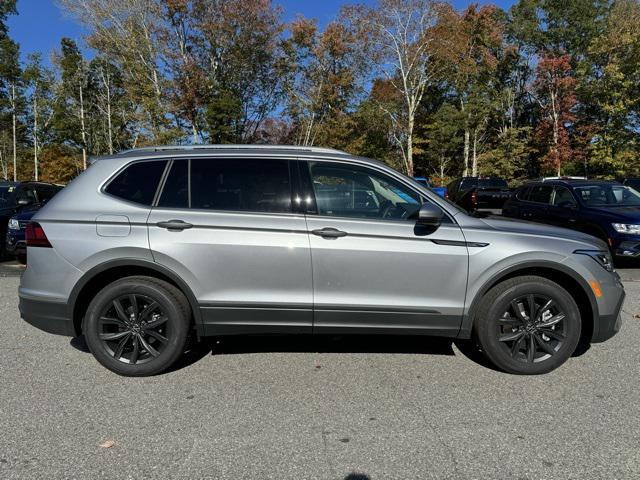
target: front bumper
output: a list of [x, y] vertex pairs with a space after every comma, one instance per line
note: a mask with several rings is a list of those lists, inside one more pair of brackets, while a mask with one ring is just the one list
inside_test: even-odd
[[6, 236], [5, 248], [8, 253], [16, 255], [21, 254], [26, 254], [26, 243], [24, 239], [19, 239], [9, 231]]
[[28, 323], [46, 332], [59, 335], [70, 336], [76, 336], [74, 325], [66, 303], [61, 303], [34, 299], [20, 296], [19, 303], [19, 309], [21, 317]]
[[612, 313], [604, 315], [600, 314], [594, 325], [593, 333], [591, 341], [594, 343], [598, 343], [603, 342], [609, 339], [619, 332], [622, 324], [622, 319], [621, 312], [625, 297], [625, 292], [621, 283], [619, 283], [619, 289], [617, 289], [617, 293], [618, 297]]
[[620, 236], [613, 238], [612, 252], [616, 257], [629, 258], [635, 258], [640, 257], [640, 236], [634, 235], [620, 235]]

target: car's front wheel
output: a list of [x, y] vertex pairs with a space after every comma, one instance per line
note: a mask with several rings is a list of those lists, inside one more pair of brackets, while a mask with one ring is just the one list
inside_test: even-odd
[[483, 352], [492, 363], [502, 370], [517, 374], [537, 374], [546, 373], [562, 365], [574, 352], [580, 339], [581, 321], [579, 310], [571, 295], [561, 286], [546, 278], [535, 276], [523, 276], [509, 279], [493, 287], [482, 299], [474, 324], [475, 333]]
[[100, 291], [89, 305], [83, 328], [88, 347], [96, 358], [102, 365], [118, 374], [128, 376], [144, 376], [157, 374], [169, 369], [184, 351], [190, 328], [190, 315], [186, 298], [176, 287], [164, 281], [148, 277], [127, 277], [110, 284]]

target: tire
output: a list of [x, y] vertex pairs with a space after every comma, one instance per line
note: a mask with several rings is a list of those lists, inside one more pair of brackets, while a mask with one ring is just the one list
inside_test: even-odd
[[[536, 276], [523, 276], [509, 279], [493, 287], [481, 300], [474, 323], [475, 335], [484, 354], [493, 365], [504, 371], [515, 374], [541, 374], [549, 372], [563, 364], [574, 352], [579, 342], [581, 331], [581, 319], [578, 307], [569, 293], [559, 285], [548, 279]], [[533, 299], [533, 322], [531, 318], [531, 299]]]
[[98, 362], [115, 373], [125, 376], [148, 376], [162, 373], [171, 367], [183, 353], [191, 330], [191, 314], [188, 301], [178, 289], [165, 281], [150, 277], [137, 276], [120, 279], [108, 285], [99, 292], [91, 302], [86, 313], [83, 330], [88, 347]]
[[17, 254], [16, 257], [19, 263], [23, 265], [26, 265], [27, 261], [27, 255], [24, 253], [20, 253], [22, 254]]

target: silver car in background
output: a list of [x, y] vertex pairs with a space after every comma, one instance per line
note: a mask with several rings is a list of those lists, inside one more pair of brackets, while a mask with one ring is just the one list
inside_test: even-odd
[[142, 148], [98, 159], [36, 214], [27, 231], [28, 264], [19, 289], [21, 315], [26, 321], [48, 332], [72, 336], [84, 334], [89, 348], [100, 363], [118, 374], [134, 376], [152, 375], [168, 369], [184, 352], [189, 338], [234, 334], [346, 333], [415, 334], [474, 339], [491, 362], [504, 371], [521, 374], [546, 373], [565, 362], [580, 343], [601, 342], [618, 332], [624, 291], [605, 244], [595, 238], [574, 231], [515, 221], [471, 216], [385, 164], [330, 149], [280, 146], [224, 146]]

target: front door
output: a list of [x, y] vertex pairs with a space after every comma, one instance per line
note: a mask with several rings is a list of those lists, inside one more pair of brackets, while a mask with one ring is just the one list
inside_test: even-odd
[[316, 161], [302, 164], [303, 178], [316, 202], [315, 213], [308, 213], [306, 217], [312, 251], [314, 302], [314, 332], [338, 332], [360, 331], [365, 328], [375, 331], [396, 331], [449, 335], [455, 334], [460, 327], [465, 299], [468, 263], [468, 250], [461, 230], [447, 214], [438, 228], [419, 226], [416, 221], [417, 212], [424, 200], [419, 193], [380, 170], [338, 162]]
[[293, 213], [291, 198], [290, 161], [283, 159], [213, 158], [174, 159], [159, 198], [148, 219], [150, 247], [155, 261], [176, 272], [191, 288], [200, 305], [205, 334], [277, 332], [311, 333], [312, 319], [311, 257], [304, 215]]

